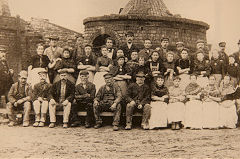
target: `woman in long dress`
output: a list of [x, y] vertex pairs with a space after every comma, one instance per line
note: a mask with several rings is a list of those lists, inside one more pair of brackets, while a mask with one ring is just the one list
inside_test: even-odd
[[219, 102], [221, 102], [221, 95], [219, 90], [217, 86], [216, 80], [214, 76], [210, 76], [209, 79], [209, 83], [204, 89], [202, 93], [203, 109], [203, 128], [215, 129], [219, 128], [220, 125], [219, 120]]
[[190, 76], [190, 84], [188, 85], [187, 86], [185, 90], [186, 96], [188, 100], [185, 105], [185, 122], [184, 124], [185, 128], [196, 129], [202, 129], [203, 109], [202, 101], [200, 99], [201, 92], [202, 88], [196, 83], [197, 77], [197, 76], [193, 74], [191, 75]]
[[177, 76], [173, 78], [173, 83], [174, 85], [169, 88], [169, 96], [168, 113], [168, 123], [171, 124], [172, 130], [177, 130], [181, 129], [181, 124], [185, 124], [183, 123], [184, 121], [185, 107], [184, 103], [185, 99], [185, 94], [184, 90], [181, 89], [180, 84], [181, 78]]
[[[225, 100], [220, 103], [219, 119], [220, 125], [220, 126], [224, 128], [236, 128], [236, 126], [238, 118], [236, 109], [235, 100]], [[223, 96], [234, 93], [235, 90], [233, 86], [230, 81], [231, 81], [230, 76], [226, 75], [220, 85], [220, 91]]]
[[152, 86], [152, 91], [151, 96], [152, 100], [151, 105], [151, 116], [149, 122], [150, 129], [158, 128], [162, 128], [167, 127], [168, 122], [167, 121], [167, 103], [169, 98], [168, 94], [168, 90], [167, 87], [164, 86], [164, 77], [160, 75], [157, 75], [155, 78], [154, 84]]
[[101, 51], [102, 55], [101, 57], [98, 57], [96, 65], [96, 74], [95, 74], [93, 83], [95, 84], [96, 88], [96, 92], [98, 92], [99, 88], [105, 84], [105, 81], [103, 76], [109, 72], [110, 71], [110, 67], [112, 67], [112, 59], [108, 57], [108, 51], [106, 46], [105, 45], [101, 47]]
[[[44, 69], [48, 70], [48, 66], [50, 62], [47, 56], [42, 54], [44, 53], [44, 46], [42, 44], [38, 44], [37, 47], [36, 52], [37, 50], [37, 55], [36, 55], [32, 57], [30, 66], [28, 68], [28, 76], [27, 81], [33, 88], [34, 86], [34, 85], [40, 82], [40, 79], [38, 73], [42, 71]], [[47, 80], [46, 80], [49, 84], [49, 78], [47, 75]]]

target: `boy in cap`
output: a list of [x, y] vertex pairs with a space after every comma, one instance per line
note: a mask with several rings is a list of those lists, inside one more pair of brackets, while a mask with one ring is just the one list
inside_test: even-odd
[[138, 53], [139, 49], [135, 46], [137, 45], [133, 44], [134, 37], [134, 33], [130, 31], [128, 31], [125, 35], [126, 39], [126, 43], [125, 43], [119, 48], [123, 50], [124, 54], [124, 56], [128, 58], [129, 61], [131, 58], [131, 52], [132, 54], [133, 50], [136, 50]]
[[8, 116], [10, 121], [11, 122], [7, 125], [11, 127], [15, 125], [16, 117], [14, 114], [14, 110], [15, 111], [19, 112], [20, 110], [24, 110], [23, 125], [24, 127], [28, 127], [29, 125], [29, 115], [31, 108], [31, 102], [30, 104], [31, 98], [31, 88], [27, 83], [27, 77], [28, 75], [26, 71], [21, 71], [18, 76], [18, 82], [14, 83], [10, 89], [8, 96], [9, 101], [7, 104], [7, 108]]
[[93, 121], [94, 116], [93, 111], [93, 101], [95, 97], [96, 89], [94, 84], [88, 81], [89, 77], [89, 72], [85, 70], [84, 70], [79, 73], [81, 81], [76, 87], [75, 90], [75, 97], [77, 104], [78, 105], [73, 105], [72, 110], [72, 122], [74, 122], [70, 125], [73, 127], [78, 126], [80, 122], [77, 119], [77, 112], [84, 109], [85, 111], [86, 109], [87, 114], [85, 122], [85, 126], [86, 128], [90, 128]]
[[55, 127], [56, 119], [56, 109], [63, 109], [63, 128], [67, 128], [68, 126], [70, 112], [72, 103], [74, 99], [75, 87], [75, 85], [67, 79], [68, 73], [65, 71], [61, 71], [60, 74], [60, 81], [57, 82], [52, 85], [51, 90], [51, 95], [49, 104], [49, 108], [50, 122], [51, 122], [49, 126], [51, 128]]
[[6, 51], [3, 46], [0, 45], [0, 84], [1, 82], [0, 87], [0, 96], [5, 96], [6, 99], [8, 92], [10, 88], [13, 83], [13, 79], [12, 78], [13, 74], [13, 70], [9, 68], [9, 67], [6, 57]]
[[129, 85], [127, 92], [126, 98], [127, 104], [128, 102], [126, 109], [126, 125], [125, 129], [129, 131], [132, 127], [132, 118], [133, 112], [136, 108], [139, 110], [143, 110], [143, 114], [142, 121], [141, 125], [144, 130], [148, 130], [149, 128], [149, 121], [151, 108], [150, 104], [151, 98], [150, 96], [151, 92], [149, 88], [145, 83], [144, 85], [145, 75], [143, 72], [139, 72], [136, 76], [136, 82]]
[[121, 105], [120, 103], [122, 99], [122, 96], [121, 91], [119, 87], [115, 82], [114, 84], [113, 75], [110, 73], [108, 73], [104, 75], [105, 82], [106, 84], [101, 87], [97, 93], [96, 97], [95, 97], [93, 106], [94, 110], [94, 114], [96, 121], [96, 125], [93, 127], [97, 129], [101, 127], [102, 125], [102, 120], [100, 116], [100, 113], [104, 111], [112, 111], [114, 112], [113, 121], [113, 130], [115, 131], [119, 130], [119, 126], [121, 111]]
[[32, 102], [33, 100], [33, 106], [35, 114], [35, 123], [32, 125], [35, 127], [44, 127], [45, 122], [46, 120], [46, 116], [48, 109], [49, 104], [50, 96], [49, 96], [51, 88], [51, 84], [50, 84], [46, 82], [47, 76], [47, 72], [43, 67], [42, 71], [39, 71], [39, 73], [40, 83], [38, 83], [34, 86], [33, 93]]
[[226, 42], [220, 42], [219, 45], [219, 57], [222, 61], [223, 59], [223, 61], [226, 66], [229, 62], [229, 60], [228, 56], [225, 51], [226, 46]]

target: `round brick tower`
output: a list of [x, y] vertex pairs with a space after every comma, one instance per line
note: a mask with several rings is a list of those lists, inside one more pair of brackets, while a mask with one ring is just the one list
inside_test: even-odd
[[160, 45], [160, 39], [163, 37], [168, 37], [170, 40], [170, 48], [174, 49], [176, 41], [181, 41], [185, 42], [187, 47], [194, 51], [196, 44], [197, 39], [202, 39], [207, 41], [206, 36], [206, 32], [209, 28], [209, 24], [202, 22], [179, 17], [179, 15], [177, 16], [172, 15], [162, 0], [130, 0], [126, 6], [121, 10], [119, 14], [114, 14], [97, 17], [91, 17], [84, 19], [85, 31], [85, 43], [93, 44], [95, 50], [98, 50], [101, 45], [103, 45], [106, 38], [109, 37], [114, 38], [116, 46], [121, 45], [125, 40], [125, 33], [129, 31], [134, 32], [135, 36], [135, 42], [139, 47], [143, 47], [143, 41], [147, 38], [152, 40], [154, 48]]

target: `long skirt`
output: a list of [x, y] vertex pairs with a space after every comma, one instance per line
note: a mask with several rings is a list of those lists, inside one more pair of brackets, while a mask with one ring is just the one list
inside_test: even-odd
[[192, 128], [196, 128], [200, 129], [202, 128], [203, 120], [202, 122], [203, 118], [203, 105], [201, 101], [197, 100], [191, 100], [193, 101], [189, 101], [186, 103], [185, 116], [185, 121], [184, 125], [187, 129], [187, 127]]
[[[76, 80], [71, 74], [68, 74], [67, 79], [74, 84], [75, 84]], [[54, 79], [53, 83], [55, 83], [59, 81], [60, 81], [60, 76], [58, 73]]]
[[184, 91], [185, 89], [190, 82], [190, 75], [186, 74], [182, 74], [178, 76], [181, 78], [180, 84], [180, 86]]
[[220, 74], [213, 74], [213, 75], [216, 79], [217, 86], [219, 87], [220, 84], [222, 79], [222, 75]]
[[96, 72], [96, 74], [95, 74], [93, 83], [95, 84], [96, 88], [96, 93], [97, 93], [101, 86], [105, 85], [105, 80], [103, 76], [109, 72]]
[[230, 128], [236, 128], [236, 126], [238, 118], [236, 110], [235, 101], [229, 100], [225, 100], [227, 101], [223, 101], [220, 105], [219, 118], [220, 126]]
[[203, 88], [207, 86], [208, 84], [208, 79], [209, 78], [205, 77], [198, 76], [197, 79], [196, 83], [201, 87]]
[[168, 123], [171, 124], [173, 122], [182, 122], [180, 121], [184, 122], [185, 107], [184, 103], [180, 102], [177, 102], [173, 103], [169, 103], [168, 106], [167, 113], [168, 119]]
[[120, 88], [121, 92], [123, 97], [125, 97], [127, 92], [127, 82], [124, 80], [119, 81], [121, 80], [119, 80], [114, 81], [117, 83]]
[[151, 102], [151, 116], [149, 120], [149, 123], [150, 129], [159, 128], [167, 127], [167, 105], [168, 107], [167, 103], [163, 102], [158, 101], [154, 102]]
[[[32, 70], [28, 72], [28, 74], [27, 83], [29, 83], [33, 88], [34, 86], [34, 85], [40, 82], [39, 74], [37, 74], [45, 68], [33, 68]], [[47, 83], [50, 83], [48, 74], [47, 76], [47, 80], [46, 78]]]
[[[88, 71], [89, 75], [88, 81], [91, 82], [95, 81], [94, 80], [94, 76], [96, 74], [92, 71]], [[80, 74], [79, 73], [76, 83], [77, 86], [80, 82], [81, 84]]]
[[203, 102], [203, 128], [218, 128], [220, 126], [219, 121], [219, 104], [217, 102], [211, 101], [213, 102]]

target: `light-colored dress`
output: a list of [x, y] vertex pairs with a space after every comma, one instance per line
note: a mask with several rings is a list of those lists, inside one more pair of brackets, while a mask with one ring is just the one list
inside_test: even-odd
[[[167, 107], [168, 107], [166, 99], [164, 102], [160, 101], [152, 101], [150, 105], [151, 105], [151, 116], [149, 120], [149, 123], [150, 129], [159, 128], [167, 127]], [[152, 96], [162, 97], [166, 95], [168, 95], [168, 90], [165, 86], [159, 87], [155, 84], [154, 85], [152, 88]]]
[[170, 100], [169, 101], [167, 115], [168, 113], [168, 123], [171, 124], [173, 122], [180, 122], [184, 123], [185, 106], [185, 105], [182, 100], [177, 99], [177, 98], [185, 95], [184, 90], [183, 90], [179, 87], [171, 86], [169, 89], [169, 96]]
[[[223, 127], [232, 128], [236, 128], [236, 126], [238, 118], [236, 109], [235, 100], [224, 100], [224, 101], [220, 103], [219, 118], [220, 126]], [[222, 95], [225, 96], [225, 95], [234, 93], [234, 87], [230, 84], [224, 85], [222, 82], [220, 85], [220, 90]]]
[[[186, 102], [185, 106], [185, 125], [183, 125], [187, 128], [192, 128], [201, 129], [202, 128], [203, 112], [203, 106], [202, 101], [201, 101], [197, 99], [193, 99], [195, 100], [190, 99], [190, 100]], [[193, 95], [195, 96], [200, 94], [201, 92], [201, 87], [196, 83], [191, 83], [185, 88], [186, 95]]]
[[203, 128], [218, 128], [220, 126], [219, 119], [219, 103], [209, 98], [209, 96], [220, 98], [218, 97], [222, 97], [221, 96], [220, 92], [216, 86], [217, 85], [207, 85], [204, 89], [202, 93], [203, 97]]

